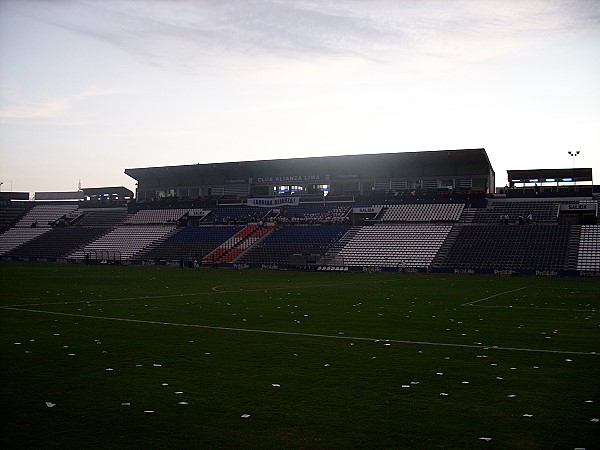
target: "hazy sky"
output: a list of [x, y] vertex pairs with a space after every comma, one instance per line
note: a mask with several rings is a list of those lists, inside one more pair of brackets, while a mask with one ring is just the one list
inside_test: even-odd
[[499, 185], [506, 183], [506, 169], [558, 168], [573, 167], [568, 151], [581, 150], [575, 166], [594, 168], [596, 184], [600, 179], [600, 0], [570, 0], [335, 0], [57, 1], [0, 0], [0, 178], [3, 190], [34, 192], [76, 190], [79, 179], [84, 187], [123, 185], [133, 189], [135, 181], [122, 173], [125, 168], [265, 159], [386, 152], [404, 152], [486, 147]]

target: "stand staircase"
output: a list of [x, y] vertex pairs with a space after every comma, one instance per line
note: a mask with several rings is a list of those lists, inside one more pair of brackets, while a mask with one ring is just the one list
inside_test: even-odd
[[581, 225], [572, 225], [570, 228], [569, 239], [567, 248], [567, 252], [565, 260], [565, 269], [570, 270], [577, 270], [577, 265], [579, 249], [579, 245], [581, 233]]
[[203, 264], [228, 263], [232, 262], [264, 236], [273, 230], [274, 226], [271, 222], [267, 224], [249, 224], [233, 236], [224, 242], [203, 258]]
[[[437, 253], [432, 262], [431, 267], [436, 268], [440, 268], [447, 256], [450, 250], [456, 241], [462, 229], [462, 224], [455, 224], [450, 231], [447, 236]], [[461, 219], [462, 222], [462, 216]]]

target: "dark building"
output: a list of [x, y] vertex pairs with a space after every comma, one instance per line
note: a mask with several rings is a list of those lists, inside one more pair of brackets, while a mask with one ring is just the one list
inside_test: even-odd
[[250, 161], [127, 169], [125, 173], [137, 181], [136, 198], [141, 201], [163, 197], [193, 198], [214, 196], [257, 197], [297, 194], [308, 195], [367, 195], [377, 192], [400, 192], [413, 189], [429, 190], [433, 191], [441, 189], [487, 193], [493, 192], [495, 183], [494, 172], [484, 148], [478, 149], [450, 150], [400, 153], [387, 153]]

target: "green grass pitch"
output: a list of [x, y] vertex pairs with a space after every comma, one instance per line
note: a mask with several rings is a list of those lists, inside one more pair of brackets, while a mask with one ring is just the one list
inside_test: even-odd
[[600, 293], [598, 279], [269, 271], [222, 269], [185, 270], [172, 268], [22, 263], [0, 263], [0, 317], [2, 444], [3, 448], [324, 448], [524, 448], [598, 448], [600, 433]]

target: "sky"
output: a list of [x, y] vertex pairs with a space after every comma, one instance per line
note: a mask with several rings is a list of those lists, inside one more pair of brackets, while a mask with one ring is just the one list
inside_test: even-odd
[[[0, 178], [2, 191], [74, 191], [79, 187], [124, 186], [134, 190], [135, 181], [123, 173], [126, 168], [337, 155], [485, 148], [496, 174], [496, 186], [504, 186], [508, 169], [592, 167], [596, 185], [600, 183], [600, 0], [197, 0], [193, 1], [93, 0], [18, 1], [0, 0]], [[574, 161], [568, 152], [581, 151]]]

